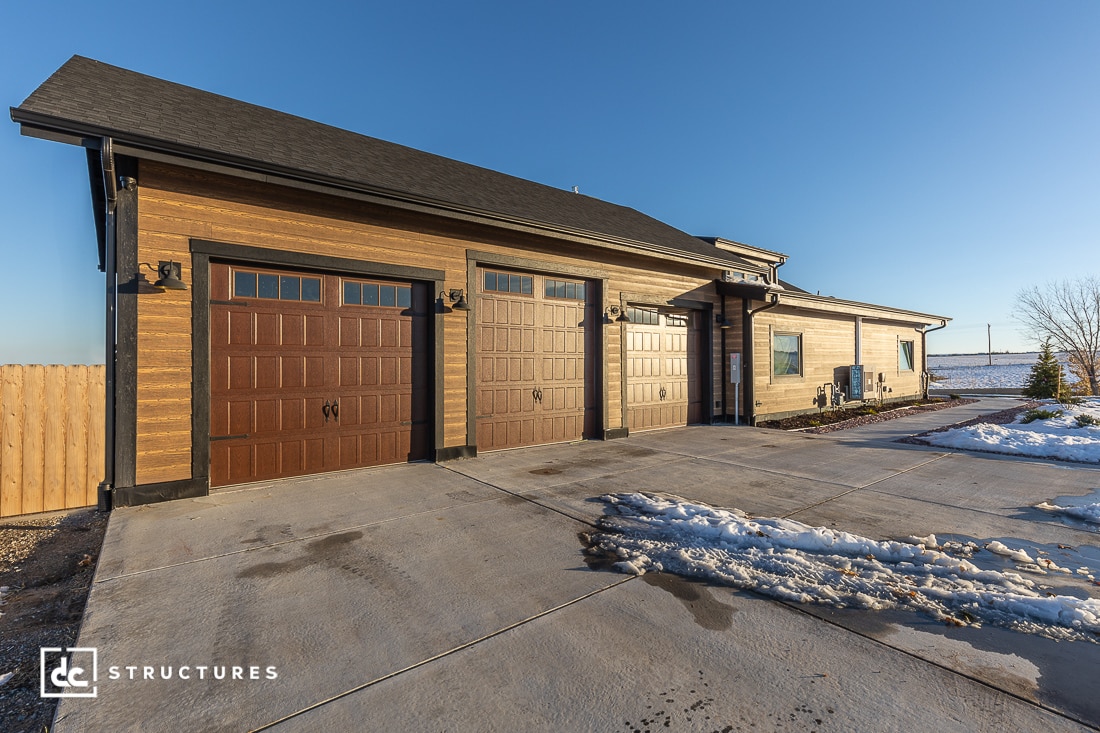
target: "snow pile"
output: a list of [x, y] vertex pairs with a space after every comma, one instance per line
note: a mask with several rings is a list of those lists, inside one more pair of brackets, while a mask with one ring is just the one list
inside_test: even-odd
[[1042, 509], [1048, 511], [1063, 514], [1070, 517], [1094, 524], [1100, 525], [1100, 502], [1086, 504], [1078, 506], [1061, 506], [1052, 503], [1044, 502], [1036, 505], [1036, 508]]
[[[601, 532], [593, 537], [590, 553], [617, 559], [613, 567], [623, 572], [641, 575], [648, 571], [663, 571], [715, 581], [789, 601], [878, 610], [907, 608], [956, 625], [992, 624], [1063, 640], [1087, 640], [1100, 643], [1100, 600], [1046, 594], [1033, 581], [1015, 573], [980, 569], [967, 559], [928, 545], [894, 541], [879, 542], [853, 534], [782, 519], [750, 518], [740, 510], [715, 508], [677, 498], [635, 493], [601, 496], [616, 512], [601, 519]], [[976, 546], [960, 547], [962, 556], [976, 551]]]
[[960, 449], [979, 450], [1017, 455], [1062, 459], [1090, 463], [1100, 463], [1100, 424], [1080, 425], [1077, 419], [1083, 415], [1100, 423], [1100, 398], [1088, 398], [1079, 405], [1058, 405], [1054, 403], [1044, 406], [1050, 412], [1062, 412], [1060, 416], [1023, 423], [1018, 419], [1014, 424], [1002, 425], [984, 423], [921, 436], [924, 441], [936, 446]]

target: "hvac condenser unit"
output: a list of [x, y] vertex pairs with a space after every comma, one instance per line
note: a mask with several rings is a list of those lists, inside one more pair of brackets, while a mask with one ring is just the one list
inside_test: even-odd
[[849, 400], [860, 401], [874, 396], [876, 389], [875, 379], [876, 375], [874, 368], [866, 365], [850, 365], [849, 370]]

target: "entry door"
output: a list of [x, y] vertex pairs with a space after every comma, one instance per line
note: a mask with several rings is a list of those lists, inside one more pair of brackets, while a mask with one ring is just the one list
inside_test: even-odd
[[633, 307], [626, 309], [630, 322], [626, 327], [627, 422], [630, 432], [679, 426], [701, 422], [704, 414], [700, 351], [702, 345], [701, 318], [697, 311], [665, 312], [656, 308]]
[[215, 486], [428, 458], [431, 408], [428, 287], [423, 284], [219, 264], [211, 264], [211, 484]]
[[595, 414], [592, 384], [595, 359], [588, 358], [595, 331], [591, 309], [587, 307], [587, 286], [583, 280], [479, 268], [476, 342], [477, 376], [476, 430], [478, 450], [490, 450], [582, 439], [590, 431]]

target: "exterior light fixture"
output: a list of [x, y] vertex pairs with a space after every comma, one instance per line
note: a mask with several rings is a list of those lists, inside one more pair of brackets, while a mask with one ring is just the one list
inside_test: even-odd
[[608, 322], [629, 323], [630, 319], [626, 314], [625, 309], [615, 305], [606, 307], [605, 314]]
[[153, 287], [159, 287], [165, 291], [186, 291], [187, 287], [179, 277], [180, 269], [180, 265], [177, 261], [161, 260], [161, 263], [156, 266], [157, 281], [153, 283]]
[[469, 311], [470, 309], [464, 294], [464, 290], [460, 289], [452, 289], [448, 292], [442, 290], [439, 295], [439, 300], [441, 301], [446, 297], [452, 304], [451, 311]]
[[727, 318], [719, 314], [716, 314], [715, 319], [716, 323], [719, 327], [719, 328], [724, 330], [731, 329], [733, 326], [732, 322]]
[[174, 261], [160, 261], [156, 268], [146, 262], [139, 264], [157, 273], [158, 279], [151, 284], [147, 280], [145, 274], [140, 272], [135, 275], [136, 290], [137, 294], [144, 294], [162, 292], [166, 290], [187, 290], [187, 286], [181, 279], [181, 263]]

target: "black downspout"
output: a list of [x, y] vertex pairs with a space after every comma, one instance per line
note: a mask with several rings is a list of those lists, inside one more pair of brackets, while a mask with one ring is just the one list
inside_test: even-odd
[[98, 488], [98, 510], [110, 511], [112, 507], [112, 492], [114, 483], [115, 435], [116, 327], [117, 281], [115, 209], [117, 197], [117, 182], [115, 178], [114, 161], [111, 138], [103, 137], [100, 150], [105, 198], [105, 209], [103, 213], [105, 224], [106, 319], [105, 356], [105, 392], [104, 477]]
[[929, 384], [930, 382], [927, 363], [928, 359], [926, 342], [927, 334], [945, 328], [947, 324], [945, 320], [941, 320], [940, 325], [936, 327], [928, 329], [921, 329], [922, 339], [922, 371], [924, 387], [922, 399], [927, 400], [929, 396]]
[[743, 298], [743, 336], [744, 366], [742, 380], [745, 406], [746, 423], [751, 426], [756, 426], [753, 355], [754, 315], [777, 306], [780, 304], [778, 292], [770, 294], [771, 302], [757, 309], [750, 309], [750, 298]]

